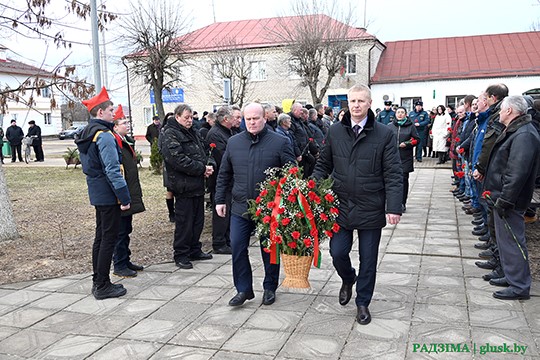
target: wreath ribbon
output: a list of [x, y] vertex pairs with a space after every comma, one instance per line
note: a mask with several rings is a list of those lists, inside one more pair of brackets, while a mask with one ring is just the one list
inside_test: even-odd
[[312, 210], [307, 200], [303, 194], [299, 191], [297, 198], [299, 203], [300, 207], [304, 214], [310, 229], [314, 229], [316, 230], [313, 235], [314, 239], [314, 256], [313, 265], [320, 269], [321, 259], [319, 247], [319, 242], [318, 233]]

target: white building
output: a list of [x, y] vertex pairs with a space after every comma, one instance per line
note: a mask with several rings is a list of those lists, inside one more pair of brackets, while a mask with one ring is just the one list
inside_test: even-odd
[[540, 32], [529, 32], [459, 37], [425, 39], [390, 42], [385, 43], [386, 48], [381, 57], [374, 75], [371, 80], [373, 108], [383, 108], [383, 101], [388, 100], [412, 110], [413, 102], [418, 99], [424, 101], [424, 109], [428, 110], [439, 105], [454, 105], [466, 95], [471, 94], [477, 96], [491, 84], [502, 83], [508, 86], [511, 95], [528, 94], [540, 94]]
[[[15, 119], [18, 126], [22, 127], [25, 134], [27, 133], [29, 120], [34, 120], [41, 129], [42, 136], [55, 135], [62, 130], [60, 108], [51, 109], [51, 102], [52, 90], [49, 86], [40, 90], [40, 95], [37, 95], [36, 90], [27, 90], [25, 95], [20, 95], [20, 99], [18, 102], [8, 98], [7, 103], [7, 110], [3, 115], [0, 111], [0, 125], [5, 130], [10, 124], [11, 120]], [[12, 89], [17, 89], [22, 83], [33, 83], [37, 78], [44, 79], [52, 78], [55, 75], [49, 72], [6, 57], [7, 48], [0, 46], [0, 91], [8, 87]], [[27, 105], [31, 97], [35, 103], [30, 106]]]

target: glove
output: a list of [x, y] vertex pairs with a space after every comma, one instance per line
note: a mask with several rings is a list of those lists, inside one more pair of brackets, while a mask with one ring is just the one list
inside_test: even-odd
[[513, 204], [501, 198], [498, 198], [495, 203], [494, 208], [497, 213], [499, 217], [504, 218], [506, 217], [506, 213], [508, 209], [512, 209], [514, 206]]

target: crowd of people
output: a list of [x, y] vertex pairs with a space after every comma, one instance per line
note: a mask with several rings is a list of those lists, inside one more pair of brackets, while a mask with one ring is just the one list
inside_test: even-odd
[[[348, 93], [348, 108], [334, 116], [333, 109], [319, 104], [312, 106], [293, 103], [289, 112], [270, 104], [249, 103], [243, 110], [235, 106], [224, 106], [211, 113], [204, 112], [202, 119], [188, 104], [181, 104], [161, 122], [157, 117], [147, 129], [146, 140], [157, 144], [164, 161], [164, 182], [169, 219], [175, 223], [173, 243], [173, 260], [180, 269], [192, 269], [193, 261], [210, 260], [215, 253], [232, 255], [233, 280], [237, 293], [228, 303], [237, 307], [254, 298], [252, 271], [247, 248], [256, 224], [247, 214], [248, 201], [256, 198], [267, 168], [293, 163], [303, 167], [303, 175], [317, 180], [332, 177], [334, 191], [340, 199], [338, 223], [341, 229], [329, 240], [332, 262], [343, 282], [338, 294], [340, 305], [348, 305], [356, 285], [357, 322], [366, 325], [372, 320], [369, 308], [374, 289], [381, 229], [388, 224], [397, 224], [405, 211], [409, 189], [409, 175], [414, 169], [414, 159], [419, 162], [433, 151], [441, 164], [451, 159], [454, 172], [454, 194], [465, 203], [464, 211], [474, 216], [475, 233], [484, 241], [476, 245], [491, 259], [478, 265], [494, 270], [483, 278], [507, 289], [495, 292], [494, 296], [503, 299], [526, 299], [529, 295], [530, 281], [523, 227], [523, 214], [529, 203], [535, 184], [539, 166], [540, 138], [537, 131], [540, 112], [529, 113], [532, 107], [521, 96], [509, 96], [505, 85], [491, 86], [478, 97], [466, 96], [454, 112], [453, 107], [438, 106], [429, 114], [423, 110], [423, 103], [417, 100], [410, 114], [405, 107], [391, 108], [391, 101], [376, 115], [371, 109], [371, 91], [364, 85], [353, 86]], [[110, 281], [109, 268], [114, 259], [114, 275], [133, 278], [143, 267], [130, 261], [129, 240], [133, 213], [144, 211], [132, 140], [127, 135], [130, 125], [121, 112], [115, 112], [105, 88], [97, 96], [84, 102], [93, 117], [77, 142], [92, 204], [96, 209], [96, 235], [93, 247], [93, 294], [98, 299], [123, 296], [127, 289]], [[275, 302], [280, 266], [270, 263], [269, 255], [260, 248], [265, 271], [262, 304], [270, 305]], [[204, 226], [205, 192], [210, 194], [212, 213], [212, 253], [203, 252], [200, 237]], [[354, 231], [358, 234], [360, 266], [357, 272], [350, 259]], [[520, 253], [524, 259], [514, 259]]]

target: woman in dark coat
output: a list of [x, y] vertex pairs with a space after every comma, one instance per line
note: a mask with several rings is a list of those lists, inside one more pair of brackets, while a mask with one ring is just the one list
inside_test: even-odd
[[399, 107], [396, 111], [396, 116], [389, 125], [395, 133], [397, 140], [403, 172], [403, 186], [402, 211], [406, 212], [406, 203], [408, 195], [409, 185], [409, 173], [414, 171], [413, 160], [413, 149], [418, 142], [419, 138], [416, 128], [407, 116], [407, 110], [403, 107]]

